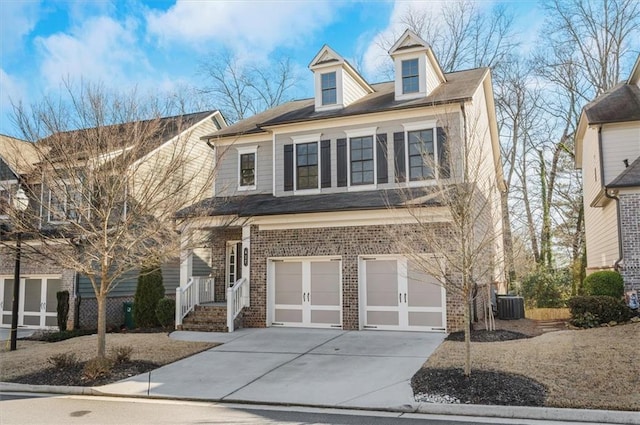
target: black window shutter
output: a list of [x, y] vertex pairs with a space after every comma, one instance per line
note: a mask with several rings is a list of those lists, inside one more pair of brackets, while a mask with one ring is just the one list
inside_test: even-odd
[[437, 138], [438, 154], [439, 176], [441, 178], [450, 178], [449, 149], [449, 148], [446, 142], [447, 138], [447, 135], [445, 131], [442, 127], [437, 127]]
[[293, 191], [293, 178], [294, 174], [293, 165], [293, 144], [284, 145], [284, 191]]
[[377, 170], [377, 184], [388, 183], [387, 150], [387, 133], [384, 134], [379, 134], [376, 136], [377, 144], [376, 142]]
[[321, 176], [321, 188], [331, 187], [331, 163], [330, 144], [330, 140], [323, 140], [320, 142], [321, 148], [321, 168], [320, 172]]
[[404, 182], [406, 179], [405, 153], [405, 149], [404, 132], [394, 133], [394, 143], [395, 165], [395, 178], [396, 182]]
[[337, 139], [337, 186], [342, 187], [347, 186], [347, 173], [348, 169], [347, 158], [347, 139]]

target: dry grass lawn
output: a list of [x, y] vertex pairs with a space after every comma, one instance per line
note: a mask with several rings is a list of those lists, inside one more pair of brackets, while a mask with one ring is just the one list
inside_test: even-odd
[[[628, 410], [640, 411], [640, 374], [637, 369], [640, 356], [640, 323], [625, 325], [584, 330], [567, 330], [547, 333], [533, 338], [502, 342], [472, 343], [472, 368], [516, 373], [532, 378], [546, 386], [548, 390], [546, 406], [559, 407]], [[425, 367], [464, 367], [464, 350], [461, 342], [445, 341], [425, 363]]]
[[[17, 350], [13, 352], [8, 351], [8, 346], [3, 346], [0, 353], [0, 382], [19, 376], [39, 371], [50, 366], [48, 359], [52, 356], [64, 353], [74, 353], [81, 362], [95, 357], [97, 348], [97, 335], [93, 334], [69, 339], [54, 343], [18, 340]], [[170, 363], [218, 345], [214, 343], [189, 342], [170, 339], [166, 333], [113, 333], [107, 335], [107, 353], [116, 346], [133, 346], [131, 360], [142, 360], [162, 365]]]

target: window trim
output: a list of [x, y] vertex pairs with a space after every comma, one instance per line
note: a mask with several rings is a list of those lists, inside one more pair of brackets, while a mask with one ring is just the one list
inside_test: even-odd
[[[368, 127], [370, 128], [365, 128], [349, 130], [344, 130], [347, 140], [347, 191], [363, 191], [377, 188], [377, 156], [376, 141], [377, 127]], [[372, 137], [373, 145], [373, 184], [361, 184], [353, 185], [351, 181], [351, 138]]]
[[[236, 148], [238, 156], [237, 163], [237, 185], [238, 191], [245, 191], [256, 190], [257, 186], [258, 176], [257, 167], [258, 159], [257, 154], [258, 146], [251, 146], [249, 147], [238, 147]], [[241, 166], [242, 166], [241, 157], [245, 154], [254, 154], [254, 185], [242, 185]]]
[[[293, 151], [293, 195], [319, 194], [321, 191], [321, 179], [320, 175], [321, 165], [320, 142], [322, 133], [315, 133], [308, 135], [296, 136], [292, 137]], [[297, 160], [297, 145], [302, 144], [307, 144], [310, 143], [316, 143], [317, 149], [317, 161], [318, 173], [317, 186], [316, 188], [302, 189], [298, 189]]]
[[[328, 71], [330, 72], [320, 73], [320, 104], [323, 106], [332, 106], [338, 104], [338, 84], [337, 71]], [[325, 88], [323, 85], [323, 76], [333, 74], [334, 86]], [[324, 98], [324, 93], [333, 90], [335, 98], [334, 102], [329, 102], [325, 103]]]
[[[413, 95], [420, 92], [420, 61], [417, 57], [415, 58], [401, 60], [400, 66], [401, 76], [400, 74], [401, 79], [402, 95]], [[414, 74], [406, 76], [404, 74], [404, 64], [409, 62], [413, 62], [415, 61], [417, 65], [416, 69], [418, 74]], [[415, 78], [417, 82], [417, 87], [415, 91], [405, 91], [405, 80], [410, 78]]]
[[[421, 186], [434, 184], [440, 179], [439, 172], [440, 165], [438, 161], [437, 125], [437, 120], [431, 120], [405, 124], [404, 125], [404, 146], [405, 150], [404, 154], [405, 158], [406, 177], [405, 184], [409, 186]], [[435, 166], [433, 172], [434, 177], [430, 179], [411, 180], [410, 172], [409, 151], [409, 132], [418, 131], [427, 131], [432, 130], [433, 144], [433, 151]]]

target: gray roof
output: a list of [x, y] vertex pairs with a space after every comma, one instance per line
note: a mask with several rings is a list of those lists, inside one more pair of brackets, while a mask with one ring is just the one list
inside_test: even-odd
[[374, 210], [403, 206], [410, 200], [426, 206], [437, 206], [442, 205], [440, 197], [436, 195], [438, 188], [433, 186], [425, 188], [380, 190], [356, 192], [345, 192], [329, 194], [276, 197], [270, 194], [263, 194], [226, 197], [212, 197], [179, 211], [177, 217], [182, 218], [203, 214], [210, 216], [235, 215], [243, 217], [289, 214], [345, 211]]
[[640, 157], [639, 157], [631, 164], [617, 177], [610, 183], [605, 186], [608, 188], [616, 188], [631, 187], [640, 186]]
[[640, 120], [640, 89], [638, 86], [621, 83], [599, 96], [593, 101], [586, 105], [584, 109], [589, 124], [601, 124], [632, 121]]
[[470, 99], [488, 72], [488, 68], [478, 68], [470, 70], [453, 72], [445, 75], [447, 81], [439, 86], [428, 97], [410, 100], [395, 101], [395, 93], [394, 82], [388, 82], [372, 84], [374, 92], [343, 108], [334, 110], [316, 112], [313, 98], [289, 102], [248, 118], [204, 137], [203, 139], [216, 137], [233, 136], [263, 132], [262, 128], [267, 126], [324, 119], [411, 108], [450, 103]]

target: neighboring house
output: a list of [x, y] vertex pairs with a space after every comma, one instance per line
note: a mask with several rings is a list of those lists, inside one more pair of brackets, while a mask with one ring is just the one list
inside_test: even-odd
[[[490, 73], [489, 68], [443, 73], [429, 46], [412, 31], [406, 31], [389, 52], [395, 64], [395, 81], [370, 85], [348, 62], [328, 46], [324, 46], [308, 66], [314, 75], [315, 98], [287, 102], [203, 138], [216, 148], [218, 170], [215, 196], [179, 213], [184, 220], [183, 237], [188, 238], [194, 233], [207, 235], [209, 243], [201, 249], [184, 252], [177, 310], [177, 324], [186, 329], [231, 330], [235, 327], [293, 326], [327, 328], [447, 331], [462, 329], [464, 301], [436, 284], [433, 277], [415, 274], [416, 268], [396, 247], [387, 229], [410, 237], [418, 227], [404, 207], [408, 192], [417, 198], [408, 201], [431, 207], [424, 212], [443, 233], [451, 225], [438, 195], [438, 179], [456, 180], [448, 175], [448, 162], [462, 159], [446, 157], [448, 143], [458, 143], [469, 130], [481, 153], [482, 175], [493, 178], [493, 185], [485, 185], [483, 193], [491, 204], [491, 226], [478, 223], [479, 230], [501, 235], [499, 185], [503, 184]], [[485, 261], [495, 264], [494, 275], [482, 283], [503, 284], [501, 236], [497, 238]], [[227, 306], [200, 306], [189, 312], [204, 297], [206, 301], [225, 301]], [[437, 257], [425, 241], [416, 249]], [[438, 165], [433, 168], [425, 163], [422, 155], [429, 155]], [[464, 124], [470, 111], [477, 119], [473, 126]]]
[[628, 80], [617, 85], [584, 107], [579, 123], [575, 147], [576, 167], [582, 170], [584, 199], [586, 248], [587, 254], [587, 273], [602, 270], [620, 270], [627, 289], [640, 290], [640, 55]]
[[[23, 258], [21, 266], [22, 282], [19, 325], [31, 327], [47, 327], [56, 325], [56, 309], [55, 292], [66, 288], [71, 294], [71, 309], [69, 317], [74, 326], [95, 327], [97, 323], [97, 305], [93, 288], [87, 277], [75, 271], [48, 264], [41, 258]], [[199, 140], [202, 136], [227, 126], [219, 111], [208, 111], [159, 119], [156, 125], [162, 132], [155, 145], [139, 159], [141, 163], [139, 170], [145, 168], [145, 163], [160, 164], [155, 159], [180, 153], [189, 155], [190, 159], [184, 163], [185, 170], [180, 171], [186, 176], [191, 176], [193, 185], [199, 185], [198, 175], [203, 168], [210, 167], [213, 160], [213, 151]], [[39, 210], [40, 231], [49, 231], [77, 219], [77, 213], [65, 197], [73, 196], [70, 189], [55, 192], [56, 185], [51, 182], [39, 181], [37, 176], [31, 175], [21, 183], [39, 187], [31, 193], [40, 193], [40, 199], [34, 203]], [[133, 301], [138, 275], [137, 271], [132, 271], [124, 276], [110, 293], [107, 304], [107, 324], [118, 326], [123, 323], [123, 302]], [[13, 279], [13, 262], [10, 254], [5, 250], [0, 253], [0, 302], [4, 301], [3, 306], [11, 309], [11, 290]], [[179, 283], [179, 259], [162, 265], [163, 279], [167, 295], [173, 295]], [[3, 162], [3, 189], [9, 182], [8, 193], [15, 193], [19, 176], [25, 177], [31, 173], [29, 167], [11, 168], [12, 173], [6, 181], [4, 175], [9, 174]], [[69, 152], [48, 152], [50, 158], [57, 154], [70, 155], [73, 150], [73, 140], [86, 129], [50, 135], [68, 141]], [[5, 316], [7, 308], [3, 308], [2, 325], [10, 324], [10, 316]], [[108, 127], [110, 131], [118, 132], [130, 123]], [[2, 153], [18, 142], [11, 144], [3, 139]], [[41, 162], [34, 150], [32, 165], [37, 165]], [[24, 148], [32, 145], [26, 142], [19, 142], [21, 153]], [[209, 196], [213, 190], [206, 190], [200, 199]], [[46, 145], [48, 137], [36, 143]], [[192, 146], [186, 150], [176, 146]], [[40, 321], [29, 318], [39, 315]], [[127, 140], [122, 142], [125, 153]], [[135, 199], [134, 191], [129, 195]], [[195, 188], [197, 194], [203, 191]], [[80, 308], [75, 312], [76, 304]]]

